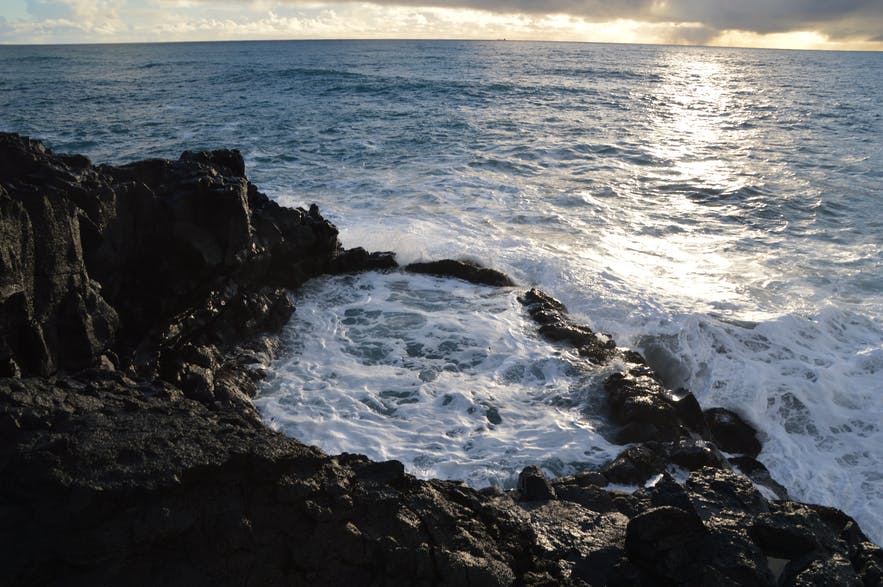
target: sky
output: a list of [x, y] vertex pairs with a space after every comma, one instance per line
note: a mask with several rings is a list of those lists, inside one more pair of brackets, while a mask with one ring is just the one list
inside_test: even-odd
[[883, 0], [393, 0], [364, 2], [301, 0], [0, 0], [0, 44], [198, 41], [213, 40], [352, 38], [510, 39], [712, 45], [804, 49], [883, 50]]

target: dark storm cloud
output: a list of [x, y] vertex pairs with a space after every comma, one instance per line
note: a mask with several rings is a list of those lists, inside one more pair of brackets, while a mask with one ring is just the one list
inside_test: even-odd
[[[883, 36], [883, 0], [597, 0], [371, 0], [376, 3], [405, 6], [467, 8], [509, 13], [518, 12], [534, 14], [565, 13], [595, 21], [604, 21], [620, 18], [654, 22], [684, 22], [701, 23], [708, 30], [716, 31], [734, 29], [759, 33], [769, 33], [805, 30], [818, 30], [836, 38], [878, 38]], [[289, 0], [296, 4], [299, 0]]]
[[712, 0], [672, 0], [665, 12], [667, 16], [676, 21], [694, 20], [717, 29], [735, 29], [763, 33], [784, 32], [798, 30], [819, 30], [837, 37], [871, 37], [883, 33], [883, 0]]

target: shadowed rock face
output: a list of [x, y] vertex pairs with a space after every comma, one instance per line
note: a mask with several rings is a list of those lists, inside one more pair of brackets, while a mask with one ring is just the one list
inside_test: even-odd
[[[315, 210], [285, 209], [272, 202], [244, 177], [244, 164], [238, 151], [186, 153], [177, 161], [150, 160], [119, 167], [93, 167], [85, 157], [56, 156], [38, 142], [5, 133], [0, 138], [0, 211], [2, 215], [0, 303], [4, 309], [2, 366], [6, 374], [47, 375], [59, 369], [75, 369], [97, 365], [103, 356], [117, 367], [158, 368], [156, 349], [175, 347], [175, 339], [198, 338], [225, 346], [285, 321], [292, 310], [285, 291], [324, 271], [341, 252], [336, 229]], [[205, 336], [187, 336], [200, 328]]]
[[[570, 321], [563, 306], [539, 291], [523, 296], [538, 323], [554, 325], [545, 335], [597, 362], [616, 356], [628, 366], [622, 377], [638, 383], [607, 389], [613, 404], [624, 394], [620, 425], [638, 427], [650, 421], [664, 436], [631, 447], [601, 470], [549, 481], [536, 466], [524, 470], [519, 490], [474, 490], [454, 481], [417, 481], [397, 462], [374, 463], [359, 455], [330, 456], [265, 428], [249, 401], [261, 372], [249, 366], [267, 360], [275, 342], [259, 334], [279, 329], [293, 309], [286, 290], [319, 273], [394, 268], [392, 255], [340, 249], [336, 231], [316, 210], [281, 209], [245, 179], [242, 158], [234, 150], [184, 154], [178, 161], [151, 160], [121, 167], [94, 167], [83, 157], [54, 155], [36, 141], [0, 134], [0, 469], [0, 585], [157, 585], [329, 584], [448, 585], [880, 584], [883, 556], [848, 516], [836, 510], [786, 501], [767, 501], [748, 479], [732, 471], [711, 441], [701, 409], [663, 387], [639, 356]], [[665, 404], [674, 424], [656, 424], [656, 409], [628, 408], [630, 397]], [[642, 484], [652, 478], [656, 483], [630, 494], [610, 488], [609, 482]], [[685, 483], [677, 483], [666, 471], [673, 462], [693, 471]], [[744, 457], [740, 467], [763, 474], [762, 464]]]

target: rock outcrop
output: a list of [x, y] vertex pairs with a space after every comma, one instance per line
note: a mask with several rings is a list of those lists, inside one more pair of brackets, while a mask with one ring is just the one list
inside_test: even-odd
[[[316, 209], [281, 209], [247, 181], [241, 156], [235, 150], [185, 154], [177, 161], [153, 160], [120, 167], [94, 166], [83, 157], [58, 155], [24, 136], [1, 134], [0, 139], [0, 535], [0, 585], [156, 585], [330, 584], [449, 585], [881, 584], [883, 554], [842, 511], [783, 500], [769, 500], [719, 452], [719, 413], [703, 414], [692, 395], [667, 390], [638, 354], [618, 349], [611, 339], [572, 322], [561, 304], [539, 291], [522, 296], [544, 335], [598, 363], [615, 358], [627, 367], [604, 386], [624, 441], [641, 440], [601, 470], [550, 480], [536, 467], [525, 468], [517, 490], [474, 490], [454, 481], [417, 481], [396, 461], [377, 463], [357, 454], [331, 456], [265, 428], [249, 401], [274, 340], [262, 336], [286, 323], [293, 309], [288, 290], [321, 273], [394, 268], [392, 255], [341, 249], [336, 230]], [[764, 472], [750, 439], [736, 465], [762, 480]], [[690, 474], [682, 483], [669, 475], [675, 463]], [[610, 484], [636, 484], [639, 491], [621, 491]]]
[[460, 279], [474, 284], [500, 287], [516, 285], [511, 278], [499, 271], [480, 266], [472, 262], [448, 259], [436, 261], [411, 263], [403, 268], [408, 272]]

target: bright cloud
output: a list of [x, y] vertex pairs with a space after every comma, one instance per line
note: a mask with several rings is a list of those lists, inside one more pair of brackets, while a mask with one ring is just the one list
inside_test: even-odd
[[373, 3], [338, 1], [334, 3], [292, 0], [4, 0], [13, 6], [0, 9], [0, 42], [13, 43], [53, 42], [100, 42], [316, 38], [401, 38], [508, 39], [700, 44], [835, 49], [883, 49], [883, 0], [739, 0], [621, 0], [551, 0], [541, 3], [531, 0], [377, 0]]

